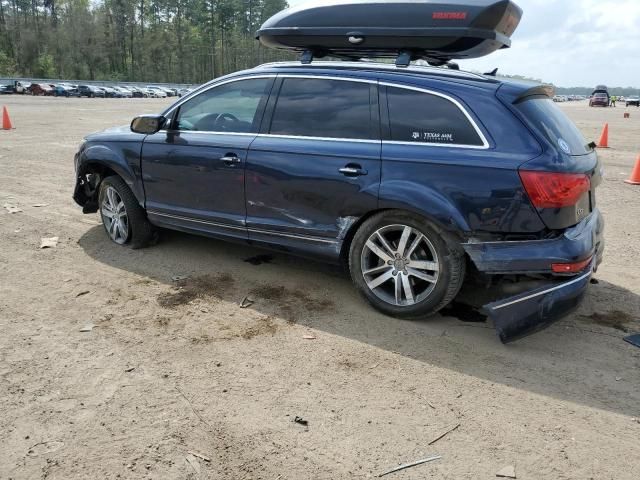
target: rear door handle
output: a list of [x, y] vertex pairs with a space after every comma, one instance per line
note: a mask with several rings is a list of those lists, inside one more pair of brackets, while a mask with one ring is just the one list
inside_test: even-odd
[[219, 159], [219, 160], [223, 162], [228, 166], [233, 166], [236, 164], [242, 163], [239, 157], [235, 154], [231, 153], [227, 153], [227, 154]]
[[359, 165], [355, 164], [349, 164], [344, 167], [339, 169], [339, 172], [346, 176], [351, 177], [356, 177], [366, 175], [369, 173]]

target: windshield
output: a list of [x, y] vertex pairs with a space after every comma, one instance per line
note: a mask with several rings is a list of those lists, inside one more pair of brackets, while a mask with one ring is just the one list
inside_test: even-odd
[[518, 108], [534, 128], [553, 145], [560, 147], [561, 150], [570, 155], [584, 155], [590, 153], [591, 150], [583, 136], [576, 126], [552, 100], [546, 97], [534, 97], [517, 105]]

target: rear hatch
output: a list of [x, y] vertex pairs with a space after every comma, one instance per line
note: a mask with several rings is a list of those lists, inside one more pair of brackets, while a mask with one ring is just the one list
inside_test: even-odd
[[541, 156], [520, 166], [520, 175], [527, 194], [547, 227], [552, 230], [564, 229], [576, 225], [590, 215], [596, 207], [596, 199], [595, 190], [602, 180], [602, 170], [593, 144], [586, 141], [577, 127], [567, 116], [547, 95], [535, 95], [520, 99], [513, 106], [524, 121], [535, 133], [544, 148]]

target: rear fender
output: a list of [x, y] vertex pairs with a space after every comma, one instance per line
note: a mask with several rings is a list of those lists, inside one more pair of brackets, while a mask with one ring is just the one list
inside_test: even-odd
[[379, 209], [397, 209], [410, 211], [426, 218], [438, 225], [442, 229], [462, 235], [471, 230], [465, 219], [450, 201], [439, 192], [422, 183], [400, 180], [394, 180], [381, 183], [379, 197]]

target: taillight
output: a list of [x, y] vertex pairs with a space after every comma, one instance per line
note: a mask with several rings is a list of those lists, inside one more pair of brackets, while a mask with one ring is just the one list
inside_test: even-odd
[[561, 208], [576, 205], [582, 195], [590, 190], [590, 178], [585, 174], [566, 173], [531, 171], [520, 171], [519, 173], [523, 184], [528, 195], [534, 206], [538, 208]]

